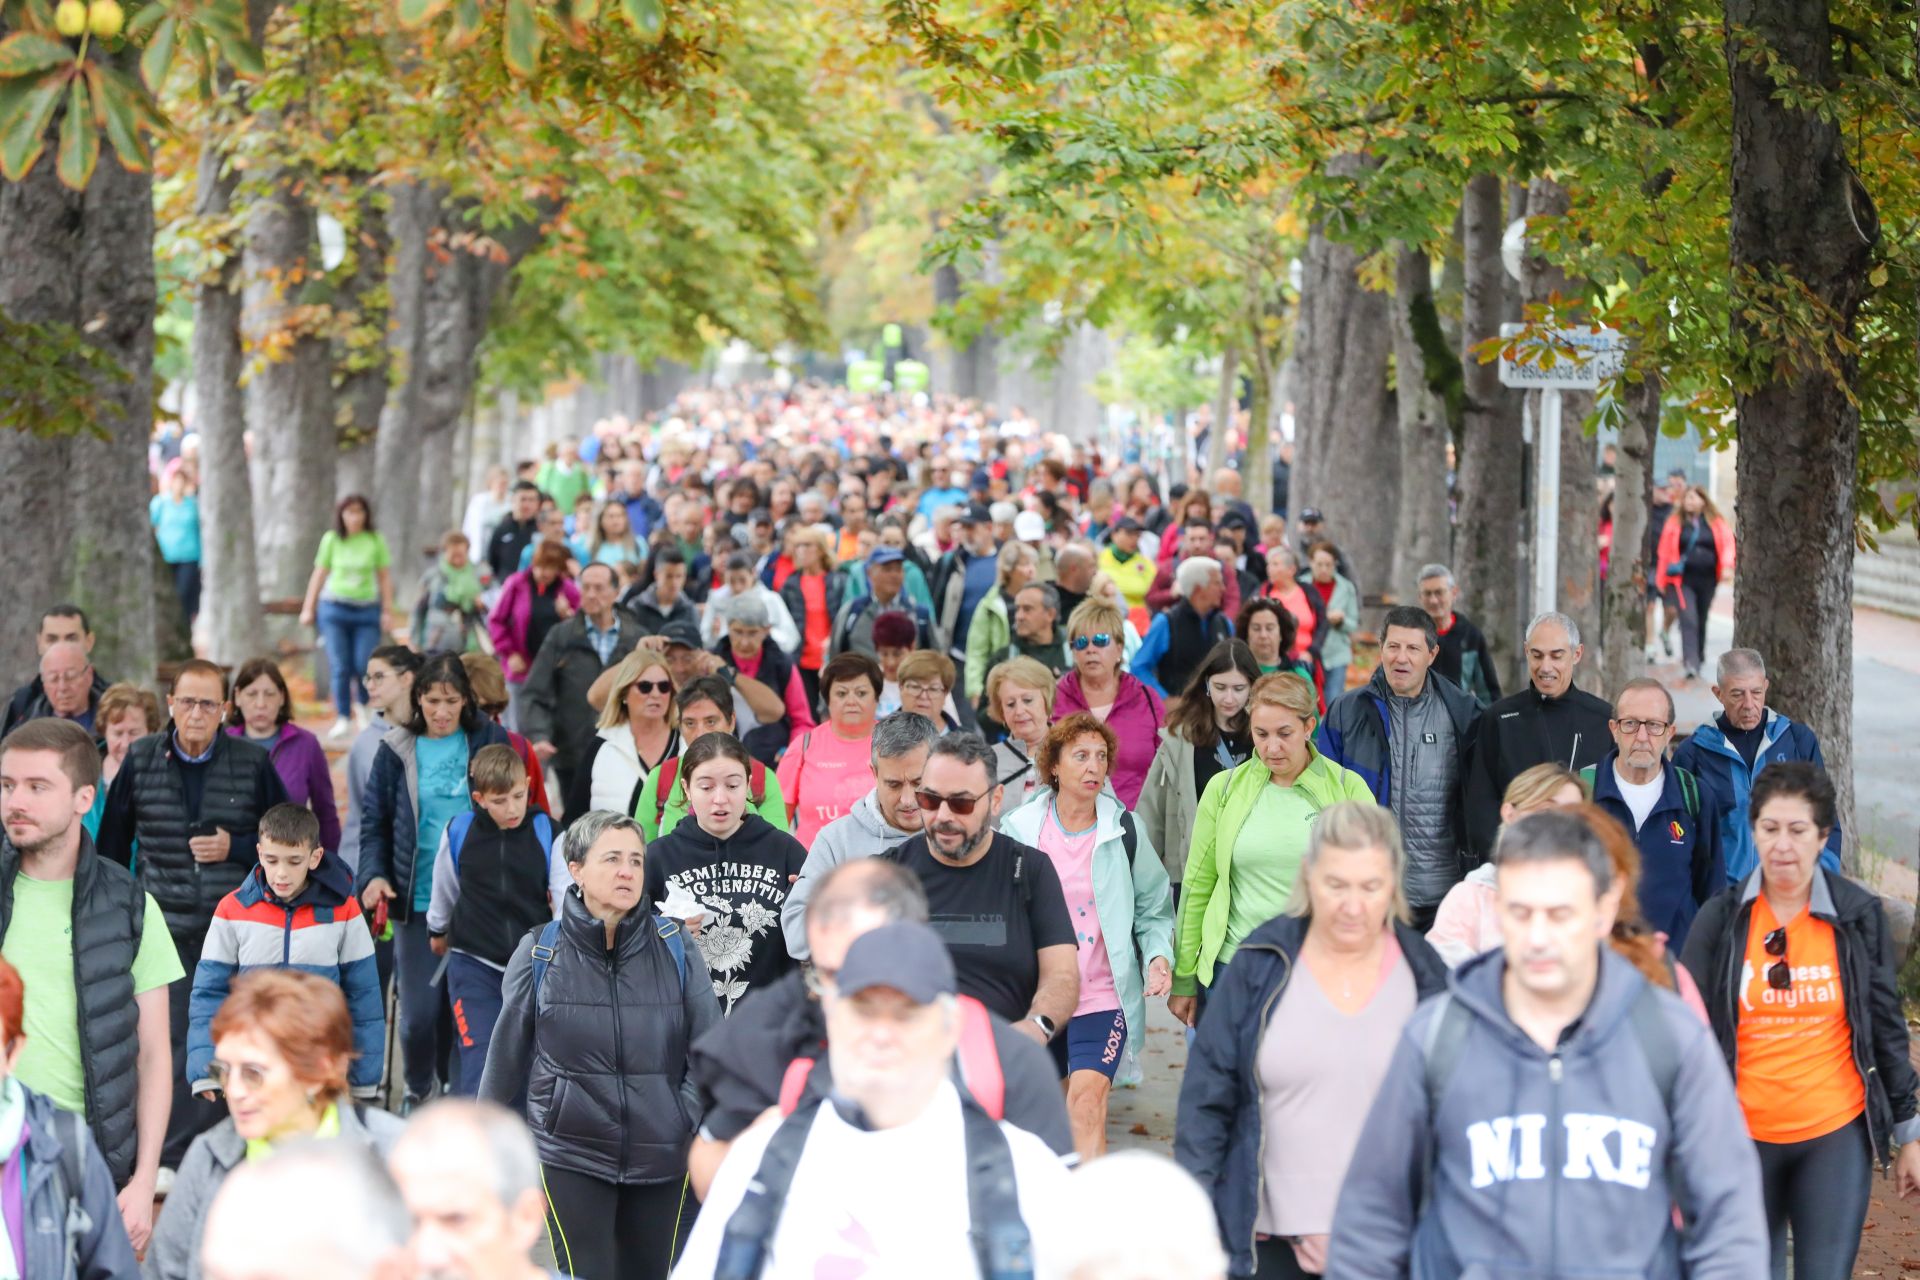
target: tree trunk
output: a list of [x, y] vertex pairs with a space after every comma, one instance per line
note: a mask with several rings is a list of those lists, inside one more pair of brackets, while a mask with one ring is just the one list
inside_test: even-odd
[[[396, 383], [384, 403], [376, 446], [376, 517], [393, 553], [415, 541], [422, 441], [420, 363], [427, 305], [429, 264], [434, 260], [428, 245], [438, 225], [440, 198], [433, 189], [417, 184], [401, 184], [393, 188], [388, 221], [394, 256], [389, 291], [392, 366]], [[395, 562], [396, 599], [411, 598], [410, 557], [401, 557]]]
[[243, 263], [245, 310], [242, 319], [252, 372], [247, 387], [247, 408], [260, 487], [254, 496], [264, 592], [271, 599], [296, 599], [304, 592], [319, 541], [332, 520], [338, 438], [332, 412], [332, 363], [329, 342], [307, 330], [299, 312], [319, 271], [311, 208], [296, 191], [296, 174], [278, 175], [271, 191], [256, 200], [248, 215]]
[[341, 492], [371, 492], [363, 475], [371, 464], [354, 471], [346, 467], [345, 452], [373, 447], [389, 390], [390, 356], [385, 334], [390, 312], [384, 300], [388, 257], [392, 243], [382, 198], [367, 193], [358, 202], [359, 221], [348, 249], [352, 266], [334, 306], [357, 319], [358, 341], [336, 341], [332, 355], [336, 379], [335, 422], [343, 455], [339, 478]]
[[1321, 222], [1312, 227], [1303, 260], [1304, 273], [1295, 339], [1296, 458], [1288, 504], [1295, 513], [1309, 506], [1323, 510], [1329, 531], [1353, 567], [1363, 593], [1387, 588], [1392, 570], [1394, 523], [1381, 517], [1398, 500], [1399, 448], [1395, 402], [1387, 382], [1387, 362], [1393, 334], [1388, 296], [1364, 288], [1358, 278], [1359, 254], [1351, 247], [1329, 239]]
[[1754, 40], [1811, 94], [1830, 93], [1837, 87], [1827, 0], [1726, 0], [1732, 112], [1730, 249], [1736, 290], [1751, 281], [1804, 289], [1808, 303], [1830, 317], [1836, 331], [1818, 343], [1790, 347], [1767, 335], [1765, 303], [1735, 294], [1732, 336], [1751, 353], [1736, 383], [1738, 576], [1736, 584], [1736, 641], [1763, 654], [1772, 682], [1772, 703], [1816, 731], [1839, 795], [1849, 871], [1857, 869], [1852, 768], [1852, 596], [1859, 413], [1844, 389], [1857, 371], [1854, 332], [1878, 226], [1870, 198], [1848, 164], [1838, 126], [1818, 110], [1782, 100], [1775, 71], [1741, 47]]
[[156, 637], [151, 587], [155, 552], [152, 530], [144, 516], [152, 489], [145, 462], [152, 421], [153, 320], [156, 302], [151, 178], [125, 170], [110, 151], [102, 156], [87, 191], [74, 194], [59, 183], [54, 168], [57, 141], [50, 133], [43, 157], [21, 183], [0, 182], [0, 310], [17, 322], [63, 325], [105, 354], [126, 375], [124, 381], [100, 382], [98, 437], [46, 440], [0, 430], [0, 525], [16, 534], [15, 554], [8, 559], [10, 607], [0, 613], [0, 668], [10, 684], [32, 675], [38, 619], [43, 608], [64, 598], [82, 606], [98, 638], [92, 661], [111, 678], [146, 679], [155, 667]]
[[1268, 515], [1274, 507], [1271, 460], [1274, 447], [1273, 425], [1282, 403], [1282, 354], [1278, 346], [1256, 341], [1251, 344], [1254, 361], [1250, 379], [1249, 414], [1242, 475], [1244, 499], [1259, 518]]
[[[1229, 455], [1229, 442], [1237, 410], [1239, 355], [1237, 344], [1229, 343], [1222, 352], [1218, 386], [1212, 408], [1212, 421], [1203, 484], [1209, 483], [1213, 474], [1225, 466]], [[1254, 457], [1250, 447], [1245, 455], [1250, 465]]]
[[1427, 564], [1447, 562], [1450, 542], [1446, 454], [1449, 427], [1426, 381], [1424, 353], [1415, 330], [1415, 309], [1432, 307], [1431, 263], [1424, 249], [1402, 245], [1398, 255], [1392, 317], [1399, 455], [1400, 493], [1396, 511], [1392, 587], [1398, 594], [1414, 591], [1419, 570]]
[[1454, 566], [1466, 609], [1485, 633], [1503, 687], [1520, 687], [1516, 519], [1521, 513], [1523, 454], [1519, 424], [1518, 394], [1500, 385], [1497, 363], [1483, 363], [1472, 348], [1498, 334], [1506, 299], [1505, 276], [1499, 248], [1505, 225], [1505, 201], [1501, 179], [1481, 173], [1468, 180], [1463, 205], [1462, 357], [1464, 390], [1463, 437], [1458, 470], [1459, 501]]
[[1646, 578], [1642, 553], [1647, 529], [1654, 444], [1658, 438], [1663, 386], [1658, 371], [1647, 371], [1642, 381], [1624, 387], [1625, 404], [1616, 445], [1616, 483], [1613, 498], [1613, 537], [1602, 632], [1602, 696], [1611, 700], [1627, 681], [1645, 673]]

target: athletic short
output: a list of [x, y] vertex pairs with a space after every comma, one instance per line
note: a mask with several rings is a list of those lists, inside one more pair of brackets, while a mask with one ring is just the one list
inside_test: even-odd
[[1127, 1035], [1125, 1016], [1120, 1009], [1077, 1015], [1070, 1019], [1065, 1029], [1050, 1042], [1049, 1046], [1062, 1079], [1079, 1070], [1097, 1071], [1111, 1081], [1115, 1077], [1122, 1057]]

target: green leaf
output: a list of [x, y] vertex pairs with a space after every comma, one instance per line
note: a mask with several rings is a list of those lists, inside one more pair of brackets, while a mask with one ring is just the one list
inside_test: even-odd
[[75, 56], [75, 50], [64, 41], [36, 33], [22, 31], [0, 41], [0, 80], [33, 75], [50, 67], [73, 61]]
[[73, 77], [69, 84], [67, 111], [60, 131], [57, 171], [60, 181], [72, 190], [80, 191], [86, 188], [94, 172], [99, 154], [99, 134], [92, 116], [87, 90], [83, 77]]
[[250, 40], [242, 36], [220, 33], [216, 37], [221, 52], [229, 64], [241, 75], [253, 78], [263, 77], [266, 72], [264, 60], [258, 47]]
[[446, 8], [446, 0], [398, 0], [397, 15], [401, 26], [409, 29], [424, 26]]
[[130, 41], [137, 42], [170, 16], [168, 11], [161, 3], [146, 3], [136, 10], [125, 26], [123, 36]]
[[60, 91], [68, 76], [65, 67], [46, 71], [38, 81], [18, 80], [0, 87], [0, 177], [17, 182], [25, 177], [39, 157], [44, 147], [47, 125], [58, 102]]
[[140, 65], [142, 77], [150, 90], [156, 94], [160, 93], [171, 67], [177, 45], [178, 26], [175, 17], [167, 16], [155, 29], [141, 56]]
[[454, 23], [456, 36], [462, 39], [470, 38], [480, 27], [483, 18], [477, 0], [454, 0]]
[[506, 0], [503, 53], [507, 65], [512, 72], [523, 77], [533, 75], [537, 68], [539, 52], [542, 38], [532, 0]]
[[623, 12], [636, 31], [649, 40], [659, 40], [664, 28], [665, 16], [662, 0], [620, 0]]
[[108, 139], [124, 167], [130, 170], [144, 172], [151, 167], [151, 154], [139, 126], [139, 86], [130, 79], [109, 69], [97, 75], [94, 67], [90, 67], [88, 77], [96, 117], [104, 123]]

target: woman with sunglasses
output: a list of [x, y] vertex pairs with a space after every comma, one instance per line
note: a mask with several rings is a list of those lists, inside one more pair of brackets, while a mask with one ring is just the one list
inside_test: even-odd
[[1795, 1280], [1843, 1280], [1853, 1274], [1874, 1166], [1893, 1162], [1896, 1192], [1909, 1200], [1920, 1195], [1920, 1112], [1887, 921], [1878, 895], [1816, 865], [1835, 820], [1835, 789], [1823, 769], [1806, 761], [1768, 765], [1752, 785], [1750, 811], [1759, 864], [1752, 874], [1704, 904], [1689, 934], [1682, 961], [1700, 986], [1759, 1155], [1775, 1280], [1784, 1280], [1790, 1233]]
[[226, 1178], [244, 1162], [264, 1158], [283, 1145], [330, 1138], [366, 1147], [384, 1159], [405, 1125], [389, 1112], [353, 1105], [348, 1093], [348, 1072], [353, 1053], [353, 1024], [341, 988], [324, 978], [296, 969], [262, 969], [241, 973], [210, 1025], [215, 1054], [209, 1069], [228, 1100], [228, 1117], [195, 1139], [184, 1158], [160, 1214], [144, 1261], [147, 1280], [190, 1280], [200, 1275], [199, 1256], [205, 1216]]
[[681, 750], [682, 742], [672, 713], [674, 682], [658, 649], [645, 645], [631, 652], [616, 668], [598, 724], [596, 738], [589, 742], [580, 767], [591, 779], [588, 809], [630, 813], [647, 774]]
[[1058, 681], [1052, 717], [1056, 722], [1078, 712], [1089, 712], [1113, 729], [1120, 743], [1111, 767], [1111, 785], [1124, 808], [1132, 809], [1138, 804], [1166, 715], [1160, 697], [1123, 667], [1123, 616], [1114, 606], [1091, 596], [1076, 607], [1068, 621], [1068, 646], [1074, 669]]

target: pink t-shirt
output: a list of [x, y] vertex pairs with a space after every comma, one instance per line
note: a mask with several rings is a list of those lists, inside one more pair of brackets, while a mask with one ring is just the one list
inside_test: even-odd
[[1078, 833], [1068, 833], [1061, 825], [1051, 801], [1039, 834], [1039, 848], [1048, 855], [1056, 870], [1075, 934], [1081, 980], [1079, 1003], [1073, 1016], [1112, 1011], [1120, 1007], [1112, 968], [1096, 906], [1091, 870], [1097, 826]]
[[787, 804], [795, 808], [793, 836], [810, 850], [815, 836], [827, 823], [846, 814], [874, 785], [870, 765], [871, 733], [853, 740], [844, 739], [829, 727], [821, 726], [796, 739], [779, 764], [776, 774]]

